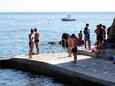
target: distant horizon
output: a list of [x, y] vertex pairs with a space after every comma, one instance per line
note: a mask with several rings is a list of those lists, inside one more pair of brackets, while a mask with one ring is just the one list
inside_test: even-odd
[[43, 11], [45, 12], [41, 11], [33, 11], [35, 12], [31, 11], [25, 12], [21, 11], [17, 12], [13, 11], [9, 12], [11, 11], [6, 11], [4, 12], [0, 12], [1, 13], [115, 13], [115, 11], [71, 11], [73, 12], [67, 11], [54, 11], [56, 12], [52, 11]]

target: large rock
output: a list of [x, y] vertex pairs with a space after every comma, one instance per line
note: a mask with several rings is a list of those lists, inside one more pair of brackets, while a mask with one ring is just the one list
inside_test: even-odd
[[110, 33], [108, 39], [109, 42], [115, 44], [115, 18], [114, 18], [111, 29], [110, 28]]

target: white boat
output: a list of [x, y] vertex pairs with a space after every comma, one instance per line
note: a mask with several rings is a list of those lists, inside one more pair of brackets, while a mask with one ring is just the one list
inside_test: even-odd
[[61, 18], [62, 21], [75, 21], [77, 19], [71, 18], [71, 15], [69, 15], [65, 18]]

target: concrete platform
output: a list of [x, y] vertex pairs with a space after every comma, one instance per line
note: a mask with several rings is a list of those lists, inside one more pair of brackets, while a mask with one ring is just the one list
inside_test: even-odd
[[[63, 76], [69, 75], [73, 76], [72, 79], [71, 78], [71, 76], [69, 80], [77, 80], [75, 81], [73, 83], [77, 82], [78, 84], [77, 79], [79, 82], [78, 78], [76, 79], [75, 77], [81, 77], [81, 79], [83, 81], [82, 79], [84, 79], [89, 80], [86, 82], [94, 82], [94, 84], [87, 84], [84, 86], [115, 86], [115, 65], [111, 63], [113, 62], [111, 61], [109, 61], [101, 59], [97, 59], [89, 56], [79, 55], [78, 54], [78, 59], [77, 64], [73, 64], [72, 61], [73, 61], [73, 57], [67, 57], [67, 54], [65, 53], [56, 53], [52, 54], [41, 54], [37, 56], [38, 55], [33, 56], [33, 58], [32, 59], [28, 59], [30, 58], [23, 56], [25, 57], [21, 57], [19, 56], [14, 58], [19, 59], [23, 59], [29, 62], [29, 61], [33, 61], [47, 63], [46, 65], [49, 65], [45, 68], [47, 69], [49, 67], [48, 71], [49, 69], [50, 71], [48, 72], [52, 72], [51, 70], [52, 68], [56, 71], [60, 71], [66, 74], [62, 75], [64, 74], [60, 74]], [[25, 65], [18, 64], [20, 65], [14, 64], [18, 66], [20, 66], [21, 65], [23, 67]], [[24, 64], [23, 60], [21, 61], [19, 62]], [[58, 76], [58, 73], [54, 72], [53, 70], [53, 73], [56, 73]], [[82, 83], [83, 84], [78, 86], [82, 86], [84, 84]], [[33, 67], [31, 66], [30, 65], [29, 63], [29, 66], [30, 67]], [[42, 70], [44, 71], [43, 67]], [[67, 79], [68, 81], [69, 79], [69, 78]], [[98, 83], [97, 85], [95, 84]], [[34, 67], [34, 65], [32, 66]], [[54, 69], [53, 67], [54, 65]], [[73, 81], [71, 81], [69, 81], [71, 82]], [[51, 65], [53, 66], [50, 66]]]

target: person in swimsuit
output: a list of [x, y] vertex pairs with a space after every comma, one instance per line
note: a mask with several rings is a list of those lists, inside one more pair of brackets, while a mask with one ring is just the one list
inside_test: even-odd
[[71, 57], [72, 55], [72, 51], [71, 53], [72, 49], [72, 40], [70, 36], [69, 35], [67, 41], [68, 45], [67, 49], [68, 55], [68, 57]]
[[84, 41], [85, 47], [87, 50], [86, 43], [88, 40], [88, 45], [89, 51], [91, 49], [91, 45], [90, 38], [90, 31], [88, 27], [89, 27], [89, 24], [86, 24], [86, 27], [84, 29]]
[[102, 36], [106, 33], [104, 33], [104, 29], [102, 28], [102, 24], [95, 26], [97, 27], [95, 31], [95, 32], [97, 36], [96, 39], [97, 37], [97, 44], [100, 40], [101, 41], [105, 40], [103, 39], [104, 37]]
[[37, 53], [38, 55], [39, 53], [39, 33], [37, 32], [37, 28], [34, 28], [35, 34], [34, 39], [35, 41], [34, 42], [36, 47]]
[[102, 24], [98, 24], [100, 25], [97, 25], [97, 30], [96, 28], [95, 32], [97, 36], [97, 41], [100, 40], [105, 40], [103, 38], [103, 34], [105, 34], [103, 27], [102, 29]]
[[79, 46], [82, 46], [82, 39], [83, 35], [81, 30], [79, 34], [78, 33], [79, 41]]
[[77, 58], [77, 51], [78, 39], [75, 35], [76, 34], [72, 34], [71, 36], [72, 42], [72, 51], [74, 58], [74, 64], [76, 64]]
[[31, 33], [29, 35], [29, 58], [33, 58], [32, 57], [34, 46], [34, 31], [35, 30], [31, 29]]

